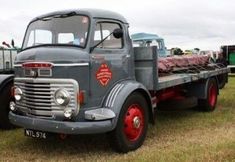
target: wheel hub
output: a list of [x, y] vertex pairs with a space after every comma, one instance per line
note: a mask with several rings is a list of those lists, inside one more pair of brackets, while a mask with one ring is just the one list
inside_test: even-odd
[[133, 127], [135, 128], [139, 128], [140, 126], [140, 119], [137, 115], [135, 118], [134, 116], [133, 123]]
[[144, 127], [144, 118], [143, 109], [139, 106], [141, 105], [134, 104], [130, 106], [129, 107], [124, 117], [124, 134], [126, 135], [127, 139], [131, 141], [135, 141], [139, 139], [139, 138], [142, 134]]

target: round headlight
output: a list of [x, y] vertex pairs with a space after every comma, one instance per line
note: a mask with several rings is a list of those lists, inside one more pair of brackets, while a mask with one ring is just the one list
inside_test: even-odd
[[14, 97], [16, 101], [20, 101], [22, 98], [23, 93], [21, 89], [17, 87], [14, 89]]
[[54, 98], [57, 105], [66, 106], [69, 104], [71, 96], [69, 95], [71, 94], [67, 93], [69, 92], [63, 89], [60, 89], [56, 91], [54, 95]]

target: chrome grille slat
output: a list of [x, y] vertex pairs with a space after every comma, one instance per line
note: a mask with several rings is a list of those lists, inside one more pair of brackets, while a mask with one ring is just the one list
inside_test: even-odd
[[36, 88], [26, 87], [22, 87], [22, 89], [27, 90], [41, 91], [50, 91], [50, 88]]
[[21, 109], [20, 110], [24, 112], [28, 112], [28, 108], [25, 107], [21, 105], [17, 104], [17, 107]]
[[[25, 100], [23, 100], [22, 103], [36, 106], [49, 106], [49, 107], [53, 104], [49, 103], [44, 103], [46, 102], [38, 103]], [[55, 105], [54, 103], [53, 107]]]
[[[73, 92], [75, 90], [71, 89], [65, 89], [69, 92]], [[50, 89], [55, 91], [59, 89], [60, 88], [52, 88]]]
[[17, 106], [21, 108], [26, 110], [31, 109], [46, 110], [52, 111], [55, 110], [61, 110], [59, 107], [55, 106], [49, 107], [35, 106], [27, 105], [27, 106], [23, 104], [24, 105], [20, 104], [17, 104]]
[[36, 95], [34, 94], [45, 95], [53, 95], [55, 93], [51, 92], [42, 92], [28, 91], [22, 91], [25, 92], [27, 94], [31, 94]]
[[49, 101], [48, 98], [43, 99], [31, 98], [25, 97], [23, 98], [27, 101], [41, 102], [51, 102], [49, 103], [54, 102], [54, 100], [49, 98]]
[[[38, 95], [34, 95], [33, 98], [40, 98], [47, 99], [50, 98], [48, 99], [53, 98], [53, 95], [48, 96]], [[24, 96], [28, 97], [32, 97], [32, 95], [24, 94]]]
[[77, 111], [76, 109], [77, 107], [77, 97], [78, 85], [74, 80], [68, 79], [46, 79], [20, 78], [16, 78], [14, 84], [16, 86], [22, 89], [23, 93], [23, 96], [21, 101], [17, 101], [16, 103], [16, 107], [23, 112], [29, 115], [30, 116], [32, 115], [41, 118], [52, 118], [56, 115], [63, 115], [64, 108], [61, 107], [57, 105], [56, 104], [54, 100], [54, 95], [55, 91], [61, 88], [65, 88], [69, 93], [71, 95], [71, 99], [70, 102], [67, 107]]

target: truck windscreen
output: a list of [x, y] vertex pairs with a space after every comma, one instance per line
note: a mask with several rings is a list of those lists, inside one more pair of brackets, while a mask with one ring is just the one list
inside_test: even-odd
[[77, 46], [83, 48], [85, 48], [87, 40], [89, 24], [89, 18], [86, 16], [72, 14], [66, 14], [64, 15], [56, 15], [48, 17], [41, 18], [31, 23], [30, 24], [26, 32], [25, 38], [23, 44], [23, 49], [40, 46], [47, 45], [72, 45]]

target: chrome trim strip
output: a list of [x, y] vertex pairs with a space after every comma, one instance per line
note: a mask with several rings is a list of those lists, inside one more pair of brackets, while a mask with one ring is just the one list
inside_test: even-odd
[[61, 67], [62, 66], [89, 66], [89, 63], [74, 63], [72, 64], [53, 64], [53, 66]]
[[108, 98], [107, 98], [105, 106], [108, 107], [109, 107], [109, 105], [111, 101], [110, 102], [111, 97], [116, 90], [117, 88], [121, 86], [121, 84], [117, 84], [111, 91], [109, 94]]
[[14, 64], [13, 67], [22, 67], [22, 64]]
[[118, 86], [120, 85], [118, 84], [114, 86], [114, 89], [113, 87], [109, 94], [106, 101], [105, 106], [108, 107], [108, 104], [111, 96], [113, 92], [117, 87]]
[[[87, 62], [85, 63], [79, 63], [65, 64], [55, 64], [51, 63], [52, 65], [58, 67], [67, 66], [71, 67], [72, 66], [89, 66], [89, 63]], [[14, 64], [14, 67], [22, 67], [22, 64]], [[37, 63], [39, 62], [34, 62]]]
[[109, 107], [111, 107], [111, 102], [112, 104], [113, 97], [121, 86], [123, 85], [121, 84], [118, 86], [117, 87], [112, 94], [109, 101], [108, 106]]
[[108, 106], [108, 107], [112, 107], [111, 106], [113, 100], [114, 95], [115, 96], [117, 91], [119, 90], [122, 85], [121, 83], [119, 87], [118, 85], [118, 87], [111, 96]]
[[121, 85], [120, 87], [115, 93], [114, 97], [112, 98], [112, 102], [110, 107], [113, 107], [114, 103], [115, 100], [118, 94], [124, 86], [125, 85]]

